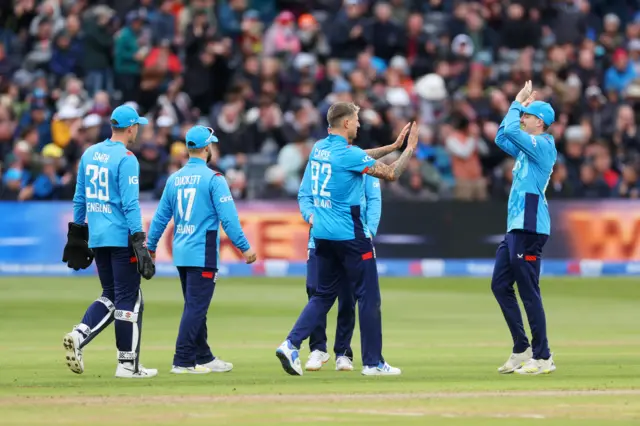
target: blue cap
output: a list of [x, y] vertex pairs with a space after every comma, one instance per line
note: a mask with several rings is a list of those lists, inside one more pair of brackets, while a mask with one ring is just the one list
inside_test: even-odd
[[187, 148], [192, 149], [203, 148], [214, 142], [217, 143], [219, 139], [216, 137], [212, 128], [198, 125], [191, 128], [186, 134], [186, 142]]
[[148, 120], [144, 117], [140, 117], [136, 110], [132, 107], [127, 105], [123, 105], [114, 109], [111, 115], [111, 126], [115, 128], [126, 128], [132, 126], [136, 124], [144, 125], [148, 124]]
[[553, 109], [549, 103], [541, 101], [534, 101], [527, 107], [523, 108], [523, 112], [527, 114], [533, 115], [541, 119], [547, 127], [555, 121], [555, 113]]

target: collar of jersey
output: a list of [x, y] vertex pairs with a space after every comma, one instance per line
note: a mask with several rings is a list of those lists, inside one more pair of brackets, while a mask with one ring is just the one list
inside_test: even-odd
[[331, 141], [337, 141], [345, 143], [343, 144], [348, 144], [348, 143], [347, 139], [339, 135], [331, 134], [329, 134], [328, 137]]
[[200, 164], [198, 165], [206, 164], [205, 160], [198, 158], [192, 157], [188, 160], [187, 164]]

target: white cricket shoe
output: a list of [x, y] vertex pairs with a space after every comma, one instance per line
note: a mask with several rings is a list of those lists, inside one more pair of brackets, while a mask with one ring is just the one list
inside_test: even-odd
[[211, 369], [201, 365], [197, 365], [193, 367], [172, 366], [170, 373], [175, 374], [207, 374], [212, 372]]
[[291, 375], [295, 375], [302, 376], [303, 372], [299, 355], [299, 349], [295, 348], [288, 339], [280, 345], [276, 351], [276, 355], [279, 359], [285, 372]]
[[353, 371], [354, 367], [353, 366], [352, 360], [348, 357], [343, 355], [344, 356], [338, 356], [336, 360], [336, 371]]
[[400, 375], [402, 371], [398, 368], [390, 366], [387, 362], [380, 362], [378, 366], [374, 367], [367, 366], [363, 367], [361, 374], [367, 376], [379, 376]]
[[520, 353], [512, 353], [508, 360], [506, 361], [504, 365], [498, 368], [498, 372], [501, 374], [508, 374], [512, 373], [518, 369], [526, 364], [532, 357], [532, 350], [529, 346], [524, 352]]
[[215, 359], [206, 364], [198, 365], [199, 366], [207, 368], [211, 370], [211, 372], [230, 372], [233, 368], [233, 364], [222, 360], [218, 358], [213, 358]]
[[540, 359], [531, 359], [523, 366], [515, 370], [516, 373], [523, 375], [530, 375], [549, 374], [556, 370], [556, 367], [554, 362], [552, 356], [548, 360]]
[[137, 373], [135, 371], [133, 362], [125, 362], [120, 364], [119, 362], [116, 370], [115, 377], [120, 378], [135, 378], [133, 379], [148, 378], [155, 377], [158, 373], [158, 369], [148, 369], [139, 364]]
[[329, 353], [318, 350], [315, 350], [310, 353], [307, 361], [305, 366], [305, 370], [310, 371], [319, 371], [322, 367], [330, 358]]
[[71, 371], [77, 374], [82, 374], [84, 371], [83, 356], [82, 349], [79, 348], [83, 338], [82, 334], [76, 330], [73, 331], [65, 335], [63, 339], [63, 345], [66, 351], [66, 364]]

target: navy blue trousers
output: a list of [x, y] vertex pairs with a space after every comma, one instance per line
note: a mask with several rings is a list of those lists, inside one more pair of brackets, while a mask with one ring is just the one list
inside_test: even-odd
[[317, 289], [304, 309], [290, 333], [288, 338], [295, 347], [299, 347], [323, 321], [344, 286], [353, 286], [358, 303], [363, 366], [375, 366], [384, 361], [382, 354], [381, 301], [377, 269], [373, 245], [370, 239], [359, 238], [354, 240], [338, 241], [315, 239], [318, 274]]
[[[93, 330], [82, 343], [83, 348], [116, 318], [115, 328], [116, 342], [120, 361], [133, 361], [137, 364], [140, 349], [142, 322], [142, 317], [144, 305], [140, 289], [141, 277], [137, 269], [136, 259], [131, 247], [101, 247], [94, 248], [95, 260], [102, 289], [101, 299], [93, 303], [87, 310], [81, 322]], [[115, 306], [115, 316], [105, 305], [109, 301]]]
[[214, 292], [217, 270], [208, 268], [188, 267], [178, 267], [184, 300], [184, 308], [179, 328], [173, 365], [183, 367], [192, 367], [198, 364], [204, 364], [211, 362], [214, 358], [207, 341], [207, 314]]
[[[336, 332], [334, 347], [334, 353], [338, 356], [346, 356], [352, 359], [353, 355], [351, 347], [351, 341], [355, 325], [355, 303], [354, 288], [348, 281], [345, 285], [340, 285], [340, 292], [338, 296], [338, 310]], [[309, 249], [308, 254], [306, 282], [306, 289], [309, 301], [316, 292], [318, 287], [318, 261], [315, 253], [315, 249]], [[319, 350], [327, 353], [326, 316], [321, 318], [320, 323], [312, 332], [309, 338], [310, 351]]]
[[523, 320], [514, 289], [514, 282], [517, 283], [519, 295], [523, 302], [531, 330], [532, 338], [533, 359], [548, 359], [550, 355], [546, 326], [546, 319], [539, 285], [542, 251], [549, 236], [522, 231], [510, 231], [498, 247], [491, 285], [494, 294], [500, 306], [512, 336], [513, 342], [513, 353], [523, 353], [530, 345], [524, 327]]

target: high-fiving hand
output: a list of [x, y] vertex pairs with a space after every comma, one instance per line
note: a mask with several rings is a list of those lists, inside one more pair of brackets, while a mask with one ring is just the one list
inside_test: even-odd
[[525, 84], [523, 88], [521, 90], [517, 95], [515, 99], [517, 102], [524, 103], [532, 94], [533, 89], [532, 88], [532, 84], [531, 80], [528, 80]]
[[537, 92], [535, 91], [531, 92], [533, 93], [521, 104], [525, 107], [528, 107], [532, 102], [536, 100], [537, 94]]
[[400, 149], [402, 146], [405, 140], [407, 133], [408, 133], [411, 126], [411, 123], [407, 123], [403, 128], [399, 135], [393, 144], [394, 149]]
[[407, 149], [415, 150], [416, 149], [419, 137], [419, 127], [415, 121], [411, 124], [411, 128], [407, 144]]

